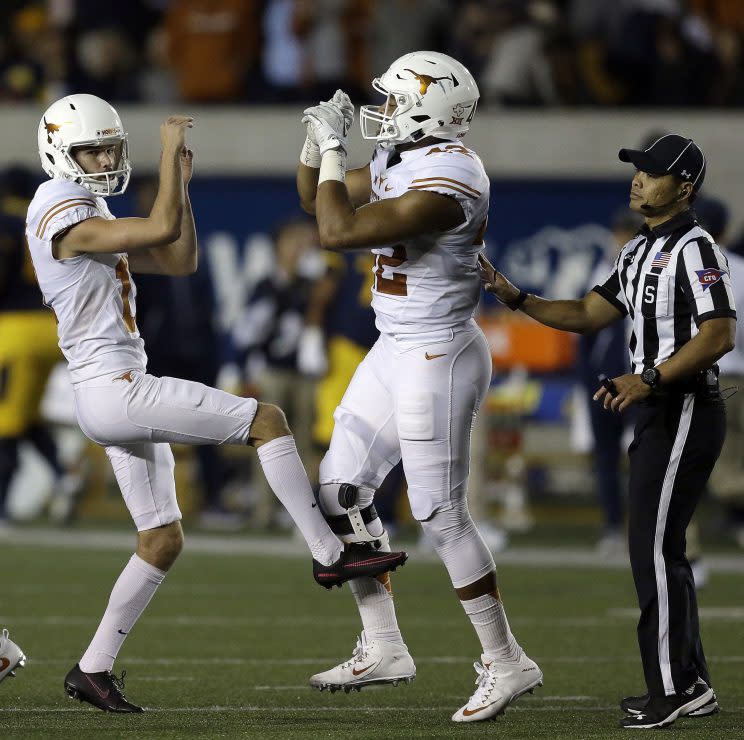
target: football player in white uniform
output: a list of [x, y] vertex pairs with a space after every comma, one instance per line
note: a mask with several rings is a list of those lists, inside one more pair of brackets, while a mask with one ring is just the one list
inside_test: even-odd
[[82, 430], [91, 440], [105, 447], [127, 506], [138, 530], [137, 548], [115, 584], [100, 626], [80, 661], [64, 678], [68, 694], [108, 711], [138, 712], [143, 710], [123, 697], [121, 681], [110, 672], [120, 647], [182, 549], [183, 538], [174, 480], [174, 459], [168, 442], [191, 444], [247, 444], [255, 447], [268, 481], [297, 524], [312, 552], [314, 578], [325, 587], [338, 585], [365, 569], [376, 575], [405, 562], [404, 552], [383, 558], [370, 547], [345, 549], [318, 511], [310, 484], [282, 411], [278, 407], [242, 398], [191, 381], [147, 375], [145, 350], [136, 325], [135, 287], [129, 271], [181, 275], [197, 269], [197, 241], [188, 192], [193, 156], [185, 143], [186, 130], [192, 126], [192, 118], [172, 115], [162, 124], [159, 191], [148, 218], [114, 219], [102, 197], [123, 193], [130, 176], [127, 137], [118, 114], [108, 103], [90, 94], [63, 97], [48, 109], [39, 124], [38, 143], [42, 166], [51, 179], [40, 185], [29, 207], [25, 234], [45, 302], [57, 316], [59, 344], [67, 360], [73, 384], [77, 418]]
[[[372, 541], [387, 550], [388, 538], [373, 505], [374, 492], [394, 464], [403, 459], [411, 508], [446, 567], [456, 592], [483, 646], [474, 695], [452, 718], [459, 722], [484, 720], [501, 713], [510, 702], [542, 683], [542, 671], [524, 652], [510, 631], [497, 585], [494, 561], [469, 515], [466, 498], [471, 425], [491, 380], [491, 359], [486, 340], [473, 318], [480, 294], [478, 255], [482, 252], [489, 200], [489, 182], [479, 157], [459, 141], [470, 128], [479, 96], [477, 85], [465, 66], [444, 54], [418, 51], [397, 59], [373, 85], [386, 99], [380, 107], [364, 106], [360, 113], [362, 135], [377, 142], [369, 165], [346, 171], [346, 137], [355, 109], [341, 90], [332, 99], [304, 111], [308, 133], [298, 169], [297, 184], [302, 206], [317, 217], [322, 246], [334, 250], [370, 248], [375, 255], [373, 301], [380, 338], [358, 368], [334, 416], [335, 425], [331, 443], [320, 469], [320, 504], [333, 530], [347, 542]], [[417, 670], [398, 629], [388, 574], [377, 579], [363, 577], [350, 582], [364, 628], [351, 659], [311, 678], [310, 684], [321, 689], [358, 689], [366, 685], [412, 680]]]

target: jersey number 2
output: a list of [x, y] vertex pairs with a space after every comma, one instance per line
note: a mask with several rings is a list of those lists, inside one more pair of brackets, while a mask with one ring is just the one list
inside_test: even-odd
[[123, 319], [129, 333], [136, 333], [137, 329], [135, 319], [132, 313], [130, 301], [130, 295], [132, 286], [130, 273], [128, 267], [128, 260], [123, 256], [118, 262], [115, 269], [117, 278], [121, 283], [121, 293], [123, 308]]
[[389, 267], [393, 268], [398, 267], [408, 259], [404, 245], [398, 245], [393, 248], [393, 252], [392, 256], [381, 255], [381, 254], [376, 255], [375, 288], [378, 293], [397, 296], [407, 296], [407, 276], [403, 273], [392, 272], [392, 278], [383, 277], [383, 271], [385, 267]]

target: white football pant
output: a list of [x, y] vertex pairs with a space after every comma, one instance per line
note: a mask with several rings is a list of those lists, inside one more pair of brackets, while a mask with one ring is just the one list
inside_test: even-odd
[[125, 373], [118, 372], [74, 385], [76, 414], [80, 427], [88, 438], [105, 447], [126, 504], [139, 531], [155, 528], [181, 519], [176, 497], [174, 474], [174, 461], [169, 442], [193, 445], [206, 444], [246, 444], [258, 402], [251, 398], [243, 398], [194, 382], [170, 377], [158, 378], [136, 369]]
[[[417, 520], [427, 520], [434, 512], [448, 508], [465, 496], [467, 489], [470, 437], [473, 420], [490, 384], [492, 365], [486, 338], [473, 319], [461, 327], [406, 335], [382, 335], [358, 367], [340, 404], [334, 414], [335, 425], [329, 450], [320, 466], [320, 484], [349, 483], [360, 487], [360, 507], [368, 506], [374, 493], [392, 467], [402, 458], [412, 513]], [[338, 503], [321, 499], [325, 513], [331, 515], [346, 513]]]

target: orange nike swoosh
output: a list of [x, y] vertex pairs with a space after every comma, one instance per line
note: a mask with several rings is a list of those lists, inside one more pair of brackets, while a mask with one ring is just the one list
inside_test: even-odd
[[463, 709], [463, 716], [471, 716], [480, 712], [488, 708], [497, 702], [492, 702], [485, 706], [473, 710]]
[[427, 360], [431, 360], [444, 356], [446, 356], [446, 353], [441, 354], [437, 354], [431, 355], [427, 352], [426, 354], [425, 352], [425, 359]]
[[3, 657], [0, 661], [0, 673], [7, 669], [10, 665], [10, 661], [6, 658]]
[[364, 673], [374, 667], [375, 663], [371, 665], [366, 667], [361, 670], [358, 671], [355, 669], [352, 670], [353, 675], [356, 676], [360, 675]]

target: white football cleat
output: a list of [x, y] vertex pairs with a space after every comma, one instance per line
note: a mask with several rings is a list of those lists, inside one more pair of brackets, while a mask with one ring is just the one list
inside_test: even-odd
[[382, 640], [367, 641], [363, 630], [351, 658], [327, 671], [313, 675], [309, 682], [311, 686], [320, 690], [329, 689], [332, 693], [340, 689], [348, 693], [353, 689], [359, 691], [362, 687], [375, 684], [392, 684], [396, 687], [399, 682], [409, 683], [416, 677], [416, 669], [407, 647]]
[[18, 645], [9, 639], [9, 634], [7, 629], [3, 629], [0, 639], [0, 682], [8, 676], [15, 677], [14, 670], [18, 667], [24, 667], [27, 658]]
[[471, 722], [491, 719], [504, 712], [507, 706], [525, 693], [532, 693], [535, 688], [543, 685], [543, 674], [535, 662], [523, 653], [519, 661], [498, 663], [494, 661], [486, 663], [485, 656], [481, 656], [481, 663], [473, 663], [478, 676], [476, 680], [477, 689], [466, 704], [451, 717], [454, 722]]

